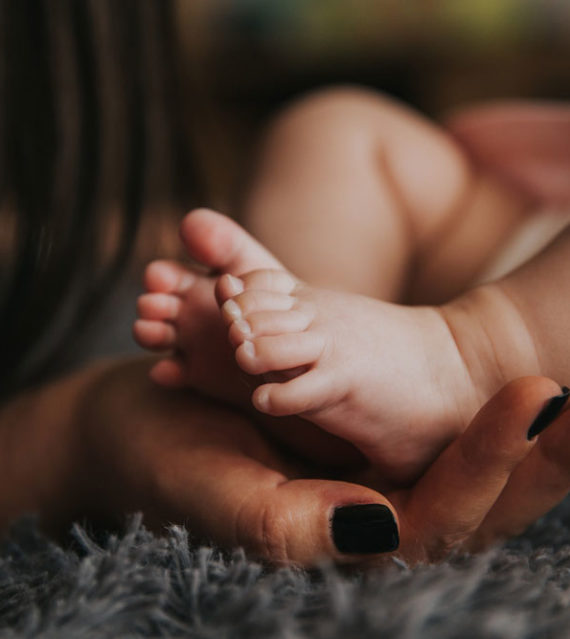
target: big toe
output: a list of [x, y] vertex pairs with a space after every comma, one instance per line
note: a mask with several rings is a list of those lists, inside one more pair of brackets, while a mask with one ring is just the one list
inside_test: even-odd
[[197, 209], [186, 215], [181, 224], [180, 233], [183, 242], [190, 256], [197, 261], [218, 271], [238, 275], [252, 270], [268, 268], [273, 269], [283, 267], [279, 261], [265, 248], [237, 223], [226, 216], [207, 209]]

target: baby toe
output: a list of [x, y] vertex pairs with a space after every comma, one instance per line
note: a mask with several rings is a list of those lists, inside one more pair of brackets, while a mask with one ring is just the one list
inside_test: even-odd
[[207, 209], [197, 209], [186, 215], [180, 226], [180, 232], [181, 238], [189, 254], [197, 261], [219, 271], [235, 273], [247, 272], [257, 268], [279, 268], [280, 264], [277, 259], [238, 224], [226, 216]]
[[312, 370], [289, 381], [282, 383], [270, 383], [259, 386], [252, 395], [252, 402], [255, 408], [261, 412], [275, 416], [281, 416], [306, 413], [310, 411], [320, 410], [328, 406], [335, 399], [334, 385], [328, 376], [317, 370]]
[[152, 262], [146, 267], [143, 278], [143, 282], [146, 289], [152, 293], [182, 293], [191, 287], [195, 280], [195, 275], [184, 266], [178, 262], [166, 260], [157, 260]]
[[216, 284], [216, 296], [219, 304], [222, 304], [229, 299], [247, 290], [255, 290], [285, 294], [289, 294], [293, 292], [297, 285], [297, 280], [291, 275], [284, 270], [270, 269], [263, 269], [248, 273], [238, 278], [230, 274], [225, 274], [220, 277]]
[[181, 300], [176, 296], [163, 293], [150, 293], [139, 296], [137, 303], [137, 313], [141, 319], [150, 320], [173, 320], [177, 318], [179, 314], [181, 305]]
[[254, 289], [286, 294], [292, 293], [299, 282], [287, 271], [274, 269], [263, 269], [250, 272], [241, 276], [245, 290], [254, 290]]
[[236, 320], [248, 317], [251, 313], [262, 311], [267, 311], [290, 310], [293, 306], [295, 302], [294, 298], [288, 295], [283, 294], [257, 290], [246, 291], [224, 302], [221, 307], [222, 316], [228, 324]]
[[151, 350], [167, 350], [173, 348], [176, 344], [177, 334], [174, 326], [164, 322], [151, 320], [140, 319], [135, 321], [133, 328], [133, 335], [136, 341], [144, 348]]
[[241, 279], [230, 274], [224, 274], [218, 278], [215, 288], [215, 293], [218, 304], [222, 305], [227, 300], [243, 292], [244, 290], [244, 284]]
[[285, 334], [303, 332], [310, 326], [314, 316], [306, 310], [300, 310], [292, 309], [288, 311], [264, 311], [253, 313], [247, 316], [247, 319], [238, 319], [232, 322], [229, 328], [228, 335], [231, 344], [236, 347], [244, 341], [253, 337], [274, 336]]
[[152, 368], [149, 373], [150, 378], [159, 385], [167, 387], [182, 387], [185, 383], [184, 364], [176, 358], [165, 358], [156, 363]]
[[264, 311], [253, 313], [247, 316], [247, 321], [244, 320], [233, 323], [230, 327], [230, 339], [242, 337], [241, 341], [250, 337], [275, 336], [283, 334], [298, 333], [305, 331], [312, 324], [313, 314], [305, 310], [292, 309], [288, 311]]
[[228, 332], [228, 337], [230, 342], [234, 348], [237, 347], [245, 341], [253, 337], [251, 326], [249, 322], [243, 319], [238, 319], [231, 323]]
[[235, 354], [237, 363], [245, 372], [255, 375], [276, 371], [286, 370], [314, 363], [320, 356], [324, 348], [324, 344], [320, 334], [305, 332], [268, 337], [262, 337], [244, 341], [237, 349]]

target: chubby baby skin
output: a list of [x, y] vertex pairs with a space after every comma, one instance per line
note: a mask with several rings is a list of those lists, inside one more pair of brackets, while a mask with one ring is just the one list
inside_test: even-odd
[[[220, 244], [215, 238], [228, 237], [238, 248], [270, 266], [240, 276], [225, 272], [214, 284], [221, 316], [200, 315], [207, 326], [220, 330], [220, 343], [235, 350], [235, 361], [256, 386], [252, 400], [259, 411], [273, 415], [299, 415], [331, 433], [354, 443], [393, 483], [405, 483], [422, 473], [438, 453], [463, 430], [479, 407], [509, 379], [542, 371], [534, 340], [505, 287], [514, 282], [482, 286], [443, 306], [405, 307], [361, 296], [308, 286], [289, 273], [243, 229], [226, 217], [207, 210], [189, 215], [182, 232], [198, 235], [202, 244], [213, 243], [206, 251], [214, 260]], [[214, 286], [210, 278], [193, 274], [193, 285], [147, 298], [146, 311], [156, 302], [154, 318], [161, 308], [169, 308], [168, 320], [151, 321], [155, 333], [164, 328], [165, 341], [160, 346], [174, 348], [178, 356], [158, 363], [158, 381], [164, 384], [192, 384], [197, 357], [203, 374], [211, 346], [196, 336], [195, 314], [190, 312], [203, 286]], [[250, 390], [241, 382], [234, 361], [229, 357], [210, 361], [213, 383], [220, 386], [207, 392], [248, 397]], [[136, 330], [140, 342], [144, 344], [148, 320]], [[181, 265], [170, 265], [181, 283]], [[193, 343], [193, 351], [188, 350], [185, 339]], [[186, 237], [189, 246], [198, 239]], [[227, 326], [227, 338], [219, 327]], [[239, 263], [248, 262], [243, 254]]]
[[[164, 385], [190, 385], [221, 399], [246, 406], [253, 386], [256, 409], [271, 415], [296, 414], [353, 443], [392, 480], [406, 483], [419, 475], [443, 447], [463, 429], [475, 412], [505, 381], [526, 374], [546, 374], [565, 380], [565, 366], [549, 369], [527, 316], [529, 310], [518, 298], [516, 280], [489, 285], [461, 294], [498, 245], [526, 216], [530, 200], [470, 166], [463, 152], [440, 130], [396, 104], [369, 94], [338, 92], [307, 101], [280, 120], [272, 132], [246, 206], [246, 224], [310, 283], [341, 288], [347, 293], [318, 288], [295, 278], [274, 256], [231, 220], [209, 211], [193, 212], [184, 220], [180, 234], [191, 257], [221, 275], [215, 293], [223, 311], [219, 316], [214, 300], [214, 278], [192, 273], [180, 264], [153, 263], [147, 271], [148, 294], [141, 299], [135, 335], [143, 347], [174, 351], [174, 356], [160, 361], [152, 372], [154, 380]], [[375, 299], [389, 300], [439, 305], [406, 307]], [[541, 294], [553, 288], [551, 282], [543, 278]], [[421, 173], [408, 170], [421, 161]], [[249, 376], [247, 386], [236, 363]]]
[[442, 311], [434, 307], [405, 307], [361, 296], [308, 286], [284, 270], [257, 270], [238, 278], [228, 274], [218, 279], [217, 292], [230, 343], [235, 349], [235, 358], [241, 369], [251, 375], [262, 376], [262, 381], [253, 392], [252, 401], [258, 411], [276, 416], [298, 414], [331, 433], [353, 442], [373, 464], [394, 480], [401, 481], [417, 476], [451, 439], [463, 430], [474, 413], [483, 394], [473, 383]]
[[[308, 286], [285, 271], [258, 270], [238, 278], [226, 274], [218, 280], [217, 293], [237, 362], [246, 373], [265, 377], [251, 398], [257, 410], [274, 415], [299, 414], [324, 429], [354, 443], [387, 476], [400, 483], [419, 475], [446, 445], [466, 427], [476, 410], [509, 380], [525, 374], [540, 374], [542, 366], [533, 337], [522, 314], [507, 292], [512, 282], [482, 286], [443, 306], [407, 307], [359, 296]], [[567, 372], [558, 367], [559, 376]]]

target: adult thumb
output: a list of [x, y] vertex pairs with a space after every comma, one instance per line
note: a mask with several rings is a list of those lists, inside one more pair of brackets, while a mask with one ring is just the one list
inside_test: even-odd
[[[163, 458], [169, 462], [161, 474], [161, 498], [157, 500], [162, 506], [157, 521], [184, 521], [196, 537], [227, 547], [242, 546], [250, 556], [286, 563], [293, 562], [305, 566], [314, 565], [325, 558], [340, 562], [353, 562], [372, 555], [394, 551], [399, 545], [399, 529], [394, 509], [384, 496], [368, 487], [346, 482], [320, 479], [290, 479], [266, 458], [262, 461], [237, 448], [234, 439], [240, 435], [238, 424], [234, 423], [233, 440], [228, 440], [217, 431], [209, 432], [201, 443], [188, 447], [178, 446]], [[164, 503], [169, 504], [168, 511], [164, 511]]]
[[239, 543], [253, 554], [279, 562], [294, 562], [305, 566], [312, 565], [325, 558], [344, 563], [351, 563], [373, 555], [395, 551], [400, 543], [397, 517], [390, 503], [380, 494], [364, 486], [338, 481], [307, 479], [289, 480], [262, 491], [255, 491], [249, 500], [243, 504], [236, 530]]

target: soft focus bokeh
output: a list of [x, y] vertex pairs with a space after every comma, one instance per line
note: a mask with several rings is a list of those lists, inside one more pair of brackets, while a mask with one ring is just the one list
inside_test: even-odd
[[[288, 102], [319, 87], [350, 83], [367, 86], [398, 97], [435, 119], [462, 105], [501, 98], [530, 98], [564, 100], [570, 99], [570, 0], [171, 0], [48, 0], [28, 2], [1, 1], [4, 56], [0, 80], [13, 88], [3, 92], [5, 129], [2, 133], [7, 178], [0, 221], [0, 299], [10, 284], [17, 251], [27, 254], [26, 284], [19, 279], [12, 291], [25, 294], [26, 304], [6, 302], [8, 322], [20, 341], [7, 339], [15, 362], [46, 332], [46, 304], [55, 319], [52, 323], [62, 344], [73, 312], [60, 305], [66, 294], [77, 297], [88, 310], [96, 298], [91, 291], [107, 289], [107, 263], [120, 264], [130, 251], [117, 256], [120, 237], [126, 247], [139, 212], [143, 212], [132, 269], [100, 314], [99, 337], [84, 338], [90, 353], [65, 348], [80, 363], [91, 357], [123, 352], [128, 343], [143, 262], [156, 257], [184, 257], [176, 228], [185, 210], [203, 204], [233, 215], [266, 122]], [[61, 268], [58, 264], [85, 257], [83, 268]], [[25, 234], [29, 226], [35, 230], [40, 219], [50, 233]], [[11, 376], [10, 359], [4, 356], [4, 366]], [[48, 354], [54, 340], [47, 336]]]
[[238, 163], [266, 117], [283, 103], [304, 92], [320, 86], [342, 83], [366, 84], [401, 98], [436, 118], [456, 106], [489, 99], [518, 97], [567, 100], [570, 96], [570, 0], [178, 0], [179, 26], [191, 73], [213, 100], [211, 143], [220, 138], [223, 142], [216, 153], [216, 169]]

